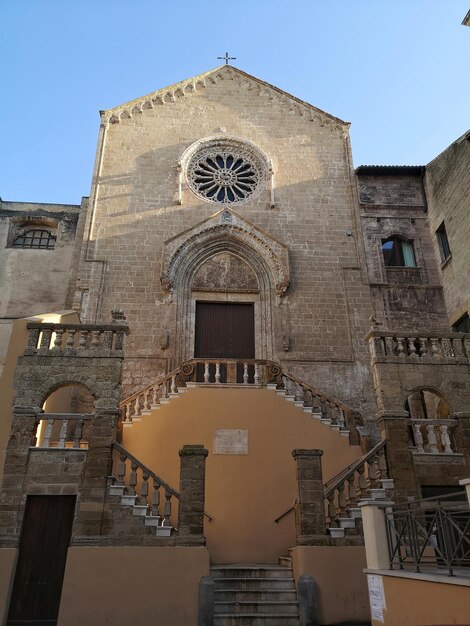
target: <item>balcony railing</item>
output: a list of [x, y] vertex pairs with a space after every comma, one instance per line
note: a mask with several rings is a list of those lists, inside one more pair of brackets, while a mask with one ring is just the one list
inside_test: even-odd
[[385, 514], [390, 560], [390, 569], [396, 569], [428, 573], [446, 573], [451, 576], [456, 574], [470, 576], [470, 509], [465, 497], [465, 492], [462, 492], [462, 501], [456, 501], [456, 493], [437, 499], [428, 499], [394, 506], [386, 510]]
[[461, 361], [466, 362], [470, 355], [470, 334], [463, 333], [413, 332], [392, 333], [376, 331], [371, 331], [367, 336], [372, 357], [378, 360], [394, 357], [402, 359], [410, 359], [427, 361], [444, 360]]
[[24, 355], [29, 356], [33, 355], [46, 356], [95, 356], [123, 350], [124, 338], [129, 331], [126, 326], [115, 324], [102, 325], [86, 324], [77, 324], [27, 323], [28, 339]]
[[414, 454], [455, 454], [455, 445], [453, 439], [453, 429], [458, 425], [458, 420], [444, 419], [411, 419], [410, 422], [414, 443]]
[[43, 448], [64, 449], [87, 449], [88, 445], [89, 431], [93, 414], [77, 413], [42, 413], [38, 414], [38, 421], [36, 433], [36, 442], [35, 447]]

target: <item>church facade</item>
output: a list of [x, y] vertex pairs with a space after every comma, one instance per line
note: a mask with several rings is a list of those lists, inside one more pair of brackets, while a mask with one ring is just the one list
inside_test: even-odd
[[[300, 579], [311, 576], [316, 584], [318, 624], [370, 619], [359, 501], [369, 498], [403, 502], [448, 492], [470, 475], [470, 340], [468, 268], [470, 142], [468, 132], [427, 166], [353, 166], [348, 123], [231, 66], [223, 66], [101, 113], [101, 124], [90, 196], [79, 206], [0, 202], [4, 292], [1, 331], [3, 405], [0, 431], [5, 452], [0, 509], [0, 558], [4, 564], [3, 607], [5, 624], [21, 624], [34, 617], [45, 624], [118, 623], [225, 624], [245, 623], [223, 591], [219, 578], [239, 579], [256, 570], [261, 578], [293, 579], [275, 618], [266, 616], [250, 596], [240, 602], [264, 624], [299, 624]], [[24, 580], [49, 579], [54, 600], [37, 591], [24, 592]], [[48, 561], [47, 554], [55, 554], [47, 573], [33, 573], [31, 563]]]

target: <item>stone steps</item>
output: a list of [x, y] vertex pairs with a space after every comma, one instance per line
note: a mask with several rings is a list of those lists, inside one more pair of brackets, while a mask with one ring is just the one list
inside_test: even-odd
[[249, 564], [235, 565], [211, 566], [211, 575], [214, 581], [215, 587], [214, 618], [212, 626], [299, 626], [299, 615], [297, 595], [291, 568], [279, 565]]
[[136, 505], [135, 503], [137, 496], [133, 496], [123, 493], [126, 487], [123, 485], [110, 484], [108, 490], [109, 495], [120, 498], [121, 506], [131, 508], [133, 517], [143, 517], [145, 527], [155, 528], [156, 537], [169, 537], [173, 529], [171, 526], [163, 526], [163, 519], [159, 516], [150, 515], [150, 508], [146, 505]]

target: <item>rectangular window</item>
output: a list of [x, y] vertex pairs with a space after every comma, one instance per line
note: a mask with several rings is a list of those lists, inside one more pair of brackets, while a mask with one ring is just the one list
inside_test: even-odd
[[437, 230], [436, 234], [438, 241], [440, 251], [442, 260], [443, 261], [447, 260], [451, 255], [451, 253], [446, 231], [445, 224], [443, 221]]

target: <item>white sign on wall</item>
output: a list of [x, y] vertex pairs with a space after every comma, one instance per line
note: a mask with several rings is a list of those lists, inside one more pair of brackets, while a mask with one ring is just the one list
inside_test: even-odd
[[371, 613], [372, 619], [384, 623], [384, 618], [383, 611], [386, 610], [386, 605], [384, 589], [382, 576], [374, 575], [367, 575]]
[[248, 455], [248, 430], [229, 430], [225, 429], [223, 430], [215, 430], [213, 440], [213, 454], [217, 454]]

